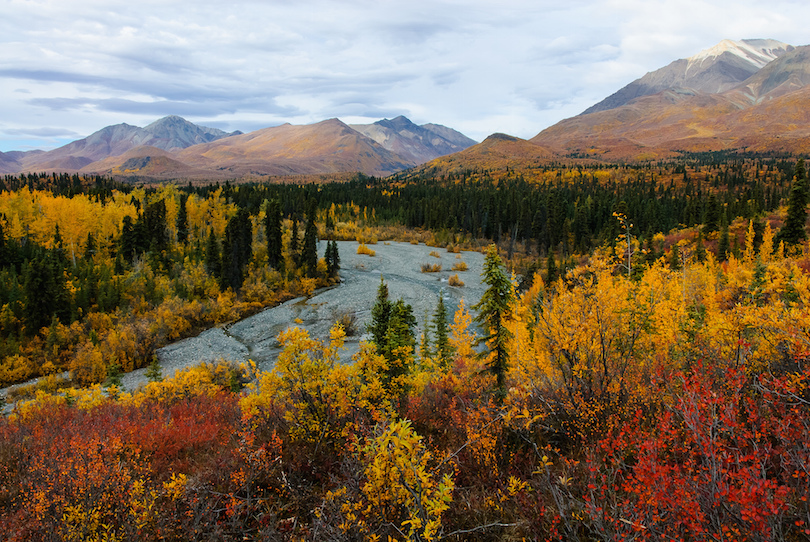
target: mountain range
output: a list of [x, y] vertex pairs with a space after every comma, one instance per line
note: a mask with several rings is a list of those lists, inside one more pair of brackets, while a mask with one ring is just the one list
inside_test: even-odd
[[40, 151], [0, 153], [0, 173], [11, 173], [51, 171], [112, 175], [156, 179], [205, 178], [235, 178], [250, 175], [307, 175], [357, 171], [372, 175], [386, 175], [471, 146], [476, 142], [452, 129], [432, 123], [419, 126], [402, 116], [368, 125], [347, 125], [335, 118], [309, 125], [297, 126], [287, 124], [246, 133], [236, 132], [230, 133], [197, 125], [177, 116], [167, 116], [143, 128], [121, 124], [106, 127], [86, 137], [51, 151]]
[[689, 58], [677, 60], [634, 81], [574, 117], [559, 122], [528, 140], [495, 133], [479, 144], [455, 130], [436, 124], [417, 125], [402, 116], [365, 125], [348, 125], [335, 118], [304, 126], [286, 124], [243, 134], [198, 126], [177, 116], [164, 117], [143, 128], [122, 124], [111, 126], [52, 151], [0, 152], [0, 173], [63, 171], [154, 179], [233, 178], [255, 175], [305, 175], [354, 172], [383, 176], [418, 165], [459, 170], [467, 168], [517, 167], [563, 159], [635, 161], [675, 157], [685, 152], [728, 151], [789, 154], [810, 154], [810, 46], [797, 47], [771, 39], [725, 40]]

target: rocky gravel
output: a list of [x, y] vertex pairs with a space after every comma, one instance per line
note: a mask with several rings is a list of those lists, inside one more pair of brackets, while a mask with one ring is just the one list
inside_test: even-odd
[[[419, 337], [426, 318], [431, 319], [441, 292], [451, 320], [462, 297], [468, 307], [478, 302], [485, 288], [481, 281], [484, 254], [466, 251], [455, 254], [440, 248], [396, 242], [368, 245], [376, 254], [372, 256], [357, 254], [358, 243], [353, 241], [338, 241], [338, 247], [341, 260], [341, 284], [317, 292], [311, 297], [294, 299], [234, 323], [206, 330], [198, 335], [166, 346], [157, 352], [163, 375], [169, 377], [179, 370], [198, 363], [222, 360], [238, 362], [253, 360], [260, 369], [271, 370], [280, 350], [277, 339], [279, 333], [291, 326], [297, 326], [308, 330], [311, 336], [322, 339], [328, 337], [328, 330], [342, 314], [355, 315], [358, 332], [346, 339], [346, 348], [341, 354], [341, 361], [348, 362], [359, 349], [360, 341], [368, 338], [364, 331], [370, 320], [381, 276], [387, 284], [391, 301], [402, 299], [411, 306], [418, 323], [417, 337]], [[146, 381], [145, 368], [123, 375], [122, 384], [128, 390], [134, 390]], [[441, 264], [442, 271], [423, 274], [422, 263]], [[456, 273], [464, 283], [464, 287], [450, 287], [447, 280]], [[465, 271], [452, 271], [452, 266], [463, 261], [469, 268]], [[326, 242], [320, 242], [319, 253], [324, 253]]]

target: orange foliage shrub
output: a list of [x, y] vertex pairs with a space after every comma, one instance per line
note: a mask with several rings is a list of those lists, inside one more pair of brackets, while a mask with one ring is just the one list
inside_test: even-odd
[[368, 248], [364, 243], [360, 243], [360, 244], [357, 249], [357, 254], [364, 254], [373, 257], [377, 254], [374, 250]]

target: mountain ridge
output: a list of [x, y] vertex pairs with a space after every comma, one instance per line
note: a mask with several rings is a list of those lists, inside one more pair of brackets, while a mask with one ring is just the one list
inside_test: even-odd
[[810, 110], [810, 46], [794, 47], [769, 62], [732, 88], [715, 93], [674, 86], [654, 94], [637, 97], [620, 106], [579, 115], [562, 121], [542, 131], [528, 141], [547, 146], [561, 155], [587, 156], [605, 160], [641, 160], [676, 156], [682, 152], [733, 150], [762, 152], [801, 153], [810, 151], [810, 133], [803, 128], [810, 120], [806, 111]]
[[475, 144], [475, 141], [452, 129], [438, 125], [417, 125], [401, 115], [393, 119], [383, 119], [369, 125], [349, 125], [354, 129], [374, 140], [388, 150], [394, 152], [417, 165], [426, 162], [435, 158], [463, 150]]
[[719, 93], [734, 88], [771, 62], [795, 49], [793, 46], [776, 40], [764, 39], [753, 40], [725, 40], [688, 58], [675, 60], [665, 67], [647, 73], [584, 111], [582, 115], [613, 109], [626, 104], [638, 98], [655, 94], [673, 88], [685, 88], [707, 93]]
[[383, 134], [381, 143], [337, 119], [330, 119], [309, 125], [296, 126], [288, 123], [244, 134], [239, 131], [228, 133], [221, 130], [196, 125], [178, 116], [171, 115], [157, 120], [143, 128], [122, 123], [105, 127], [86, 137], [50, 151], [40, 151], [0, 153], [0, 173], [43, 171], [149, 177], [164, 179], [187, 176], [219, 178], [246, 175], [309, 175], [358, 171], [370, 175], [386, 175], [424, 162], [435, 157], [462, 149], [475, 142], [453, 129], [439, 125], [417, 126], [404, 116], [379, 121], [372, 125], [362, 125]]

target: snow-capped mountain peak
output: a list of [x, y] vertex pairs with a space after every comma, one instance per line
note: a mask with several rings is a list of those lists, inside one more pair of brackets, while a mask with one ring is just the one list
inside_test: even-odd
[[737, 40], [725, 39], [713, 47], [706, 49], [687, 59], [688, 63], [687, 72], [694, 64], [700, 64], [707, 60], [711, 60], [720, 56], [725, 53], [729, 53], [750, 63], [760, 69], [786, 51], [792, 49], [791, 45], [772, 39], [759, 39]]

